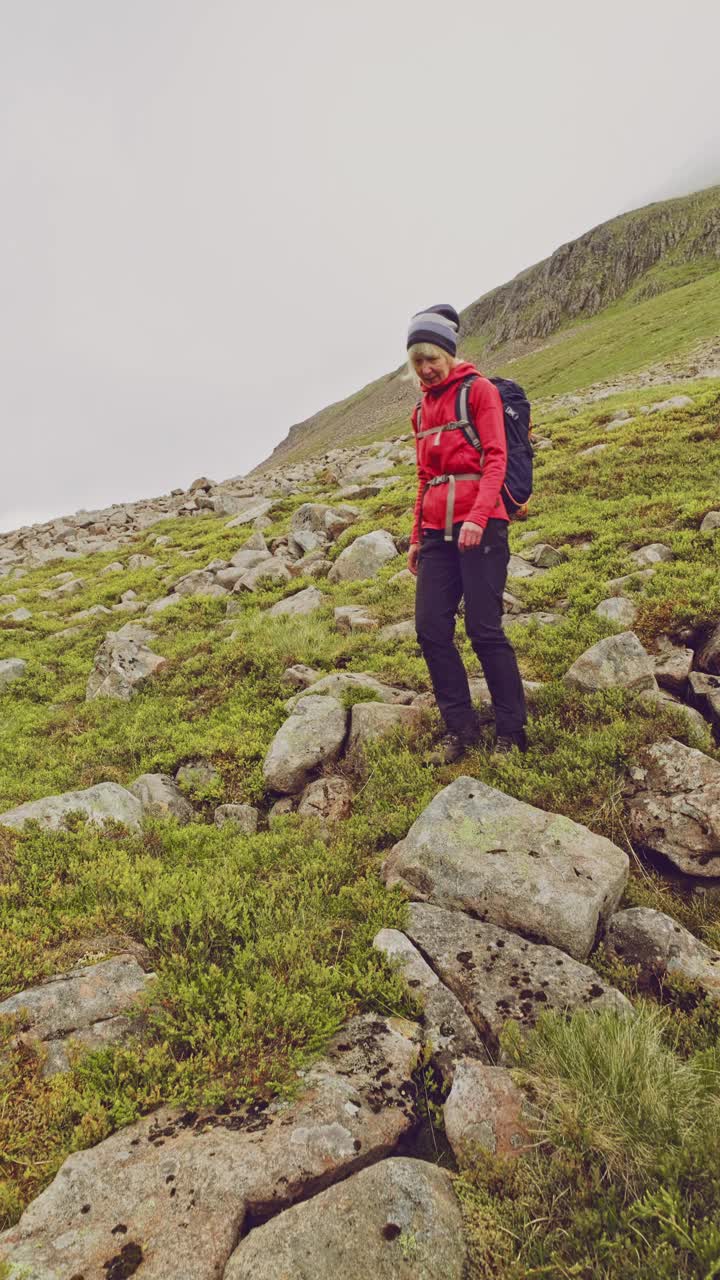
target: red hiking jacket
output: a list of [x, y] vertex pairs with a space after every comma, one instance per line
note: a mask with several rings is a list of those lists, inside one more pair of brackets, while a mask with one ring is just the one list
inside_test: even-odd
[[[416, 441], [418, 484], [411, 542], [419, 542], [420, 505], [422, 501], [422, 528], [444, 529], [448, 485], [434, 486], [422, 494], [427, 481], [442, 474], [478, 472], [479, 481], [457, 481], [453, 522], [470, 521], [484, 528], [489, 518], [510, 519], [499, 493], [505, 477], [507, 454], [502, 402], [497, 389], [485, 378], [479, 375], [472, 384], [469, 395], [469, 404], [474, 424], [484, 450], [484, 461], [460, 430], [441, 433], [437, 444], [434, 435]], [[469, 375], [479, 373], [471, 363], [460, 363], [443, 382], [423, 391], [422, 401], [421, 432], [456, 420], [455, 405], [458, 384]], [[417, 406], [412, 413], [413, 430], [417, 434]]]

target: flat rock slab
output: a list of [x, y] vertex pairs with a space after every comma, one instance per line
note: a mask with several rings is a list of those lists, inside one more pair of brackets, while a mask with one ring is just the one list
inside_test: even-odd
[[488, 1057], [484, 1044], [456, 996], [444, 985], [407, 936], [397, 929], [383, 929], [374, 937], [373, 946], [385, 955], [390, 963], [400, 969], [413, 995], [423, 1008], [424, 1022], [424, 1043], [432, 1048], [432, 1058], [448, 1085], [452, 1083], [457, 1062], [461, 1059], [478, 1058], [486, 1061]]
[[666, 857], [682, 871], [697, 877], [715, 877], [720, 875], [720, 764], [700, 751], [686, 746], [672, 738], [643, 749], [631, 771], [626, 790], [626, 808], [631, 836], [640, 844]]
[[612, 688], [624, 688], [637, 693], [653, 691], [657, 688], [653, 662], [636, 635], [629, 630], [601, 640], [584, 652], [563, 676], [563, 683], [586, 693]]
[[89, 1048], [98, 1048], [121, 1039], [130, 1028], [129, 1020], [119, 1015], [126, 1013], [154, 975], [145, 973], [133, 955], [124, 953], [94, 965], [79, 967], [39, 985], [16, 994], [0, 1003], [0, 1016], [20, 1015], [20, 1032], [25, 1039], [42, 1042], [47, 1052], [45, 1074], [50, 1075], [68, 1068], [67, 1048], [69, 1041], [75, 1040]]
[[335, 698], [310, 692], [300, 699], [289, 717], [278, 731], [267, 753], [263, 768], [265, 782], [272, 789], [279, 792], [293, 794], [302, 790], [314, 769], [323, 764], [332, 763], [339, 755], [345, 739], [348, 718], [346, 709]]
[[309, 615], [318, 610], [324, 604], [324, 596], [318, 588], [309, 587], [278, 602], [270, 608], [268, 612], [270, 616], [302, 616]]
[[328, 575], [330, 582], [339, 582], [354, 581], [374, 577], [385, 564], [396, 558], [398, 553], [394, 540], [387, 530], [376, 530], [359, 537], [340, 553]]
[[[303, 1095], [295, 1102], [196, 1113], [164, 1108], [89, 1149], [70, 1156], [48, 1188], [28, 1208], [19, 1223], [0, 1237], [0, 1258], [37, 1280], [106, 1280], [139, 1271], [145, 1280], [218, 1280], [240, 1236], [248, 1213], [267, 1215], [319, 1191], [389, 1153], [414, 1124], [412, 1072], [418, 1055], [415, 1024], [370, 1016], [355, 1018], [332, 1040], [325, 1058], [305, 1074]], [[134, 1270], [121, 1270], [125, 1259], [138, 1262]]]
[[720, 1000], [720, 952], [703, 943], [671, 917], [654, 909], [638, 907], [619, 912], [611, 918], [606, 937], [606, 946], [624, 961], [637, 967], [643, 979], [660, 978], [667, 974], [676, 975], [698, 984], [705, 993], [716, 1000]]
[[26, 670], [27, 664], [25, 660], [17, 658], [0, 659], [0, 690], [24, 676]]
[[123, 629], [119, 632], [109, 633], [95, 656], [93, 667], [87, 682], [86, 700], [106, 697], [129, 701], [143, 682], [166, 664], [166, 659], [154, 653], [148, 646], [145, 640]]
[[422, 712], [419, 707], [400, 705], [393, 705], [377, 702], [355, 703], [352, 708], [348, 749], [349, 753], [361, 753], [368, 744], [391, 734], [400, 732], [411, 736], [420, 730], [422, 722]]
[[510, 1071], [505, 1068], [486, 1064], [475, 1059], [463, 1059], [457, 1064], [452, 1088], [443, 1107], [446, 1136], [460, 1165], [468, 1165], [480, 1150], [502, 1157], [516, 1156], [529, 1149], [532, 1144], [529, 1128], [530, 1116], [526, 1097], [513, 1081]]
[[606, 985], [592, 968], [573, 959], [555, 947], [533, 944], [506, 930], [474, 919], [464, 913], [413, 902], [409, 908], [409, 922], [406, 932], [444, 983], [455, 994], [489, 1049], [495, 1052], [501, 1027], [508, 1018], [517, 1021], [523, 1029], [531, 1029], [542, 1010], [551, 1009], [569, 1012], [577, 1008], [631, 1010], [630, 1002], [617, 990]]
[[[332, 672], [312, 682], [308, 691], [313, 695], [322, 695], [340, 698], [345, 691], [371, 690], [380, 702], [386, 703], [409, 704], [416, 696], [413, 691], [394, 687], [386, 684], [370, 674], [355, 672]], [[286, 704], [287, 710], [293, 710], [298, 702], [307, 695], [302, 692], [293, 696]]]
[[79, 811], [90, 821], [100, 824], [110, 820], [122, 823], [133, 829], [139, 829], [143, 813], [142, 804], [130, 791], [116, 783], [107, 782], [82, 790], [69, 792], [26, 803], [0, 815], [0, 825], [20, 829], [31, 821], [37, 822], [42, 828], [57, 830], [62, 827], [68, 815]]
[[628, 879], [629, 857], [612, 842], [564, 816], [542, 811], [472, 778], [461, 777], [437, 794], [387, 859], [382, 872], [388, 885], [402, 883], [412, 898], [471, 912], [476, 916], [557, 946], [576, 957], [584, 959], [592, 948], [600, 925], [616, 908]]
[[466, 1258], [462, 1217], [449, 1174], [438, 1167], [416, 1159], [392, 1158], [371, 1166], [306, 1202], [296, 1205], [250, 1233], [231, 1257], [223, 1280], [356, 1280], [463, 1280]]

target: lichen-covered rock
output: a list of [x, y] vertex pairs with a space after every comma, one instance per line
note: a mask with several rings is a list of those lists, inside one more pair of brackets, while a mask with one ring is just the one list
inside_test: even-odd
[[348, 818], [352, 812], [353, 789], [351, 783], [344, 777], [331, 775], [319, 778], [307, 785], [303, 792], [297, 811], [300, 816], [315, 818], [326, 823], [334, 823]]
[[714, 674], [720, 674], [720, 622], [718, 622], [699, 651], [697, 658], [697, 665], [702, 671]]
[[643, 749], [631, 771], [626, 788], [626, 806], [630, 835], [641, 845], [663, 855], [687, 874], [700, 877], [720, 876], [720, 765], [710, 757], [673, 739], [667, 739]]
[[255, 591], [265, 585], [283, 585], [292, 581], [292, 576], [286, 564], [279, 557], [264, 558], [240, 578], [235, 584], [234, 591]]
[[219, 772], [211, 762], [203, 758], [199, 758], [188, 761], [177, 769], [175, 776], [177, 782], [182, 784], [193, 790], [201, 790], [213, 785], [221, 776]]
[[717, 733], [720, 734], [720, 677], [697, 672], [691, 672], [689, 678], [689, 684], [694, 705], [713, 725]]
[[241, 804], [231, 803], [218, 806], [214, 813], [214, 822], [217, 827], [223, 827], [230, 822], [243, 834], [255, 834], [258, 828], [259, 812], [257, 808], [248, 804]]
[[588, 955], [601, 923], [615, 910], [625, 886], [629, 869], [628, 855], [612, 842], [564, 816], [542, 811], [472, 778], [462, 776], [438, 793], [389, 855], [382, 870], [387, 884], [400, 883], [413, 898], [448, 908], [470, 911], [481, 918], [555, 945], [580, 959]]
[[693, 649], [674, 644], [667, 636], [659, 636], [656, 644], [657, 652], [653, 656], [656, 681], [660, 687], [680, 696], [685, 694], [694, 659]]
[[637, 693], [652, 691], [657, 688], [652, 659], [634, 633], [627, 631], [600, 640], [581, 655], [563, 676], [563, 682], [570, 687], [586, 692], [590, 692], [617, 687], [627, 689]]
[[348, 714], [336, 698], [317, 694], [311, 691], [299, 700], [288, 718], [276, 734], [266, 756], [263, 771], [266, 784], [271, 790], [293, 794], [299, 792], [309, 780], [311, 773], [321, 765], [334, 762], [339, 755], [345, 740]]
[[43, 828], [57, 830], [61, 828], [69, 814], [79, 812], [89, 821], [99, 824], [113, 820], [132, 828], [139, 828], [142, 816], [142, 804], [130, 791], [116, 783], [105, 782], [83, 790], [73, 791], [29, 802], [0, 814], [0, 825], [20, 829], [33, 820]]
[[634, 588], [640, 588], [655, 575], [656, 571], [654, 568], [647, 568], [638, 570], [632, 573], [608, 580], [606, 586], [611, 595], [622, 595], [627, 589]]
[[68, 1048], [73, 1041], [88, 1049], [96, 1049], [121, 1040], [130, 1032], [130, 1022], [126, 1015], [154, 975], [144, 973], [134, 955], [123, 953], [94, 965], [78, 967], [0, 1002], [0, 1017], [15, 1015], [19, 1022], [18, 1033], [23, 1040], [41, 1045], [46, 1055], [43, 1073], [47, 1076], [68, 1069]]
[[385, 530], [379, 529], [359, 537], [341, 552], [328, 575], [330, 582], [354, 581], [374, 577], [382, 567], [397, 557], [397, 549], [390, 533]]
[[534, 545], [528, 557], [535, 566], [541, 568], [545, 569], [554, 567], [568, 560], [568, 554], [566, 550], [555, 548], [549, 544], [540, 542]]
[[133, 697], [142, 683], [166, 665], [167, 660], [149, 649], [147, 639], [153, 634], [140, 628], [124, 627], [120, 631], [107, 633], [105, 640], [96, 654], [86, 689], [86, 701], [104, 697], [127, 701]]
[[[359, 672], [332, 672], [311, 683], [308, 690], [314, 695], [324, 695], [340, 698], [345, 691], [367, 690], [372, 691], [380, 702], [408, 705], [417, 697], [413, 691], [388, 685], [369, 673]], [[290, 711], [308, 694], [301, 692], [288, 701], [287, 706]]]
[[475, 919], [462, 912], [416, 902], [409, 905], [406, 933], [421, 951], [444, 984], [456, 995], [490, 1052], [496, 1052], [500, 1030], [509, 1017], [526, 1030], [533, 1027], [541, 1010], [552, 1009], [569, 1012], [577, 1008], [593, 1009], [610, 1008], [623, 1012], [631, 1012], [631, 1004], [620, 992], [604, 983], [593, 969], [552, 946], [534, 944], [509, 931]]
[[286, 669], [281, 677], [283, 681], [294, 687], [301, 689], [307, 688], [321, 679], [323, 673], [304, 664], [295, 664]]
[[219, 598], [227, 594], [226, 589], [217, 582], [213, 572], [198, 569], [186, 574], [175, 582], [173, 588], [174, 593], [183, 597], [198, 597]]
[[19, 658], [8, 658], [0, 660], [0, 690], [10, 685], [24, 676], [27, 668], [27, 662]]
[[633, 602], [625, 597], [619, 596], [612, 596], [597, 605], [595, 611], [597, 615], [609, 621], [625, 627], [631, 627], [637, 618], [637, 608]]
[[195, 815], [192, 806], [182, 794], [173, 778], [168, 775], [147, 773], [139, 776], [127, 789], [140, 801], [144, 815], [162, 818], [172, 817], [183, 824], [190, 822]]
[[268, 610], [270, 616], [305, 616], [317, 611], [324, 604], [324, 596], [318, 588], [311, 586], [279, 601]]
[[267, 1216], [342, 1179], [369, 1163], [389, 1154], [414, 1124], [412, 1073], [419, 1049], [414, 1024], [370, 1015], [353, 1019], [332, 1041], [324, 1058], [304, 1075], [301, 1094], [295, 1101], [193, 1112], [164, 1107], [92, 1147], [69, 1156], [50, 1186], [28, 1207], [19, 1223], [0, 1237], [0, 1258], [39, 1280], [66, 1280], [81, 1275], [87, 1280], [105, 1280], [131, 1261], [145, 1280], [218, 1280], [242, 1233], [248, 1214]]
[[528, 1100], [514, 1082], [509, 1070], [470, 1058], [458, 1061], [451, 1090], [443, 1106], [443, 1113], [446, 1136], [461, 1166], [469, 1164], [480, 1151], [504, 1158], [520, 1155], [532, 1146]]
[[410, 736], [418, 732], [422, 723], [422, 713], [420, 707], [401, 705], [393, 705], [377, 702], [360, 702], [352, 706], [348, 748], [349, 754], [360, 754], [369, 743], [398, 731]]
[[706, 514], [700, 526], [700, 531], [704, 533], [708, 533], [720, 528], [720, 511], [711, 510]]
[[413, 618], [395, 623], [388, 624], [380, 629], [377, 637], [383, 642], [409, 639], [414, 640], [416, 637], [416, 627]]
[[370, 614], [365, 606], [359, 605], [345, 605], [334, 608], [334, 621], [337, 631], [346, 634], [359, 631], [373, 631], [378, 629], [379, 624], [377, 619]]
[[417, 1159], [392, 1158], [369, 1167], [311, 1199], [293, 1207], [252, 1231], [240, 1244], [226, 1267], [223, 1280], [339, 1280], [425, 1280], [463, 1280], [467, 1260], [462, 1217], [449, 1174], [435, 1165]]
[[670, 547], [661, 543], [652, 543], [644, 546], [631, 553], [629, 558], [640, 568], [642, 568], [664, 562], [668, 562], [674, 559], [674, 554]]
[[646, 981], [668, 975], [674, 975], [699, 985], [702, 990], [713, 999], [720, 1001], [720, 952], [707, 946], [668, 915], [650, 908], [636, 907], [617, 912], [610, 921], [605, 939], [606, 947], [625, 962], [637, 967], [641, 978]]

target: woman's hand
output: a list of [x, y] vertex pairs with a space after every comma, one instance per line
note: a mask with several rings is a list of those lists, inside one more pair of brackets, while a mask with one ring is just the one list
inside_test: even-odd
[[417, 564], [420, 547], [420, 543], [411, 543], [408, 551], [407, 566], [408, 570], [415, 576], [417, 576]]
[[461, 528], [458, 541], [458, 548], [460, 552], [473, 548], [478, 547], [481, 543], [484, 531], [484, 527], [469, 521], [465, 521]]

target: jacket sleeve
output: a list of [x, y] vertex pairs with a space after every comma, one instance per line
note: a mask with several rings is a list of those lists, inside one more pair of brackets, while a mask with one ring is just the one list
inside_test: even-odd
[[502, 402], [498, 391], [486, 378], [479, 378], [473, 383], [470, 393], [470, 405], [476, 429], [484, 451], [483, 475], [478, 487], [473, 507], [466, 519], [484, 528], [498, 506], [502, 506], [500, 491], [505, 477], [507, 461], [507, 450]]
[[[418, 441], [415, 439], [416, 449], [417, 465], [418, 485], [414, 509], [411, 543], [416, 543], [420, 541], [420, 513], [424, 488], [427, 481], [430, 477], [426, 469], [422, 467], [417, 454]], [[413, 409], [412, 418], [413, 433], [417, 433], [417, 407]]]

